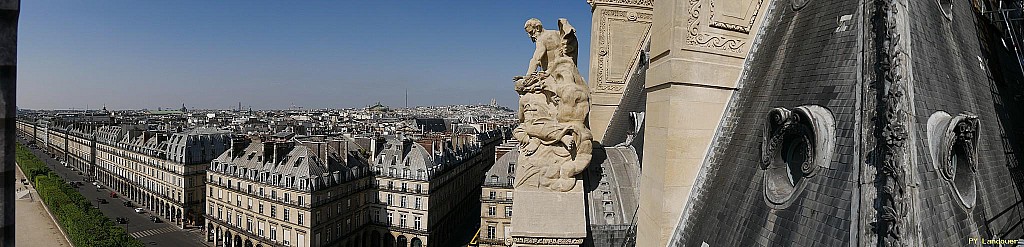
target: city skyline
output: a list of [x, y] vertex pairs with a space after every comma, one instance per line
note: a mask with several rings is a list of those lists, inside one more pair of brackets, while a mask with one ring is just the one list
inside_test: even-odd
[[[408, 106], [467, 104], [487, 104], [494, 98], [500, 106], [514, 107], [517, 96], [512, 90], [512, 76], [521, 74], [533, 45], [522, 30], [522, 22], [531, 17], [542, 19], [548, 29], [555, 29], [556, 18], [568, 18], [579, 34], [580, 54], [589, 54], [591, 15], [584, 2], [564, 2], [468, 3], [445, 1], [427, 3], [383, 1], [354, 4], [318, 2], [264, 4], [257, 6], [236, 2], [192, 4], [132, 3], [26, 2], [23, 7], [20, 32], [18, 106], [27, 109], [138, 109], [177, 108], [184, 104], [190, 109], [235, 109], [239, 102], [254, 109], [286, 109], [296, 105], [308, 109], [361, 107], [379, 102], [393, 107], [405, 107], [408, 89]], [[590, 56], [580, 56], [581, 75], [586, 76]]]

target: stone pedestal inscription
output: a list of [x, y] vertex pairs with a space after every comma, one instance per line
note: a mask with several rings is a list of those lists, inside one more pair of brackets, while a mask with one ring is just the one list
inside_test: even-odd
[[586, 223], [582, 182], [575, 177], [591, 162], [592, 136], [589, 128], [585, 123], [590, 107], [589, 89], [576, 67], [576, 41], [575, 30], [564, 18], [558, 21], [559, 30], [544, 30], [540, 20], [530, 18], [525, 25], [525, 30], [536, 44], [536, 49], [528, 67], [527, 75], [515, 77], [515, 90], [520, 95], [518, 116], [520, 124], [512, 133], [520, 144], [514, 187], [516, 196], [513, 203], [514, 213], [510, 243], [514, 246], [578, 246], [586, 236]]

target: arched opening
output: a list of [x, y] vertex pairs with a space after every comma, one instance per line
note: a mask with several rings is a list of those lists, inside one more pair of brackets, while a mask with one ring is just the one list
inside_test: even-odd
[[384, 245], [386, 247], [394, 247], [395, 245], [395, 237], [389, 233], [385, 234], [384, 235], [384, 241], [383, 239]]
[[370, 237], [370, 246], [373, 247], [381, 247], [381, 235], [378, 231], [374, 230], [371, 234]]
[[234, 242], [233, 246], [237, 247], [241, 247], [243, 246], [243, 242], [240, 236], [237, 235], [236, 234], [234, 238]]
[[230, 231], [224, 231], [223, 234], [222, 238], [217, 241], [224, 243], [223, 244], [226, 246], [230, 247], [233, 245], [231, 245], [233, 237]]
[[397, 239], [397, 247], [407, 247], [407, 238], [403, 235], [399, 235]]
[[214, 227], [212, 223], [209, 223], [207, 226], [207, 240], [208, 242], [213, 241], [213, 240], [215, 236], [215, 231]]
[[418, 237], [414, 237], [411, 241], [411, 247], [420, 247], [422, 246], [422, 242]]
[[252, 247], [254, 246], [252, 241], [248, 239], [246, 241], [245, 239], [244, 247]]

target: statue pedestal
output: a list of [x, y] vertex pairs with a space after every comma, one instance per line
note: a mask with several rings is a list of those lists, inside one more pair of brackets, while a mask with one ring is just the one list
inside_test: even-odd
[[526, 247], [541, 246], [545, 247], [564, 246], [570, 246], [577, 247], [581, 245], [587, 234], [583, 187], [582, 180], [577, 180], [573, 190], [566, 192], [554, 192], [536, 188], [516, 189], [513, 204], [513, 210], [511, 238], [506, 238], [506, 244], [515, 247]]

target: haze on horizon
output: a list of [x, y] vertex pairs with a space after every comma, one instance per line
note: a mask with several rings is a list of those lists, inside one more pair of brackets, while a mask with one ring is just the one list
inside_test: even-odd
[[115, 109], [171, 108], [234, 109], [240, 101], [244, 107], [256, 109], [285, 109], [295, 105], [307, 108], [339, 108], [360, 107], [377, 103], [398, 107], [404, 106], [407, 89], [409, 105], [487, 104], [493, 98], [502, 106], [515, 107], [517, 96], [512, 88], [512, 77], [523, 73], [534, 48], [522, 27], [528, 18], [539, 18], [547, 29], [557, 29], [556, 18], [567, 18], [577, 30], [580, 47], [579, 68], [584, 78], [588, 74], [591, 20], [590, 8], [585, 1], [408, 1], [382, 0], [345, 3], [332, 1], [286, 2], [219, 1], [215, 2], [51, 1], [23, 1], [19, 26], [18, 107], [32, 109], [108, 108]]

